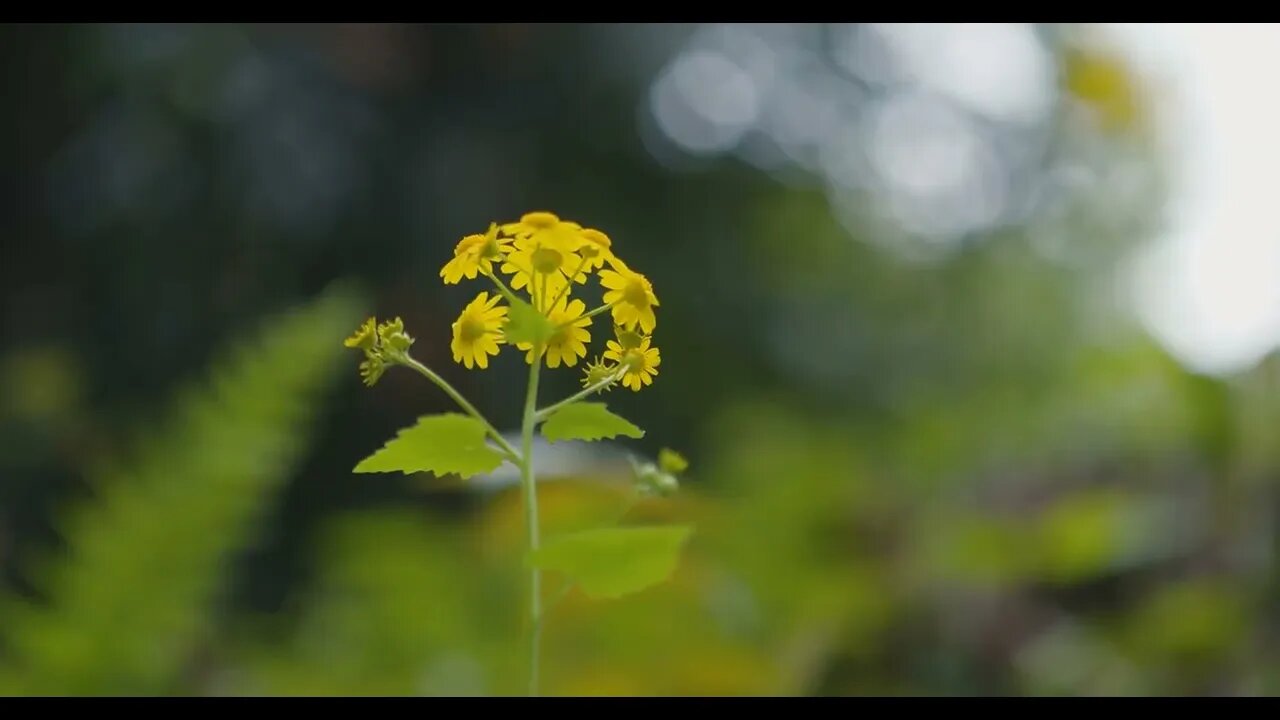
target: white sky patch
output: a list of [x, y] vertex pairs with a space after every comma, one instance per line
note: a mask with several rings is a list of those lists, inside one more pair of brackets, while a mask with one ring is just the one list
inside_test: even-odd
[[1227, 374], [1248, 369], [1280, 344], [1280, 189], [1275, 177], [1280, 170], [1280, 92], [1273, 80], [1274, 68], [1280, 67], [1280, 29], [1270, 25], [1108, 26], [1121, 49], [1129, 52], [1137, 67], [1159, 84], [1169, 83], [1168, 104], [1155, 110], [1166, 150], [1172, 153], [1174, 177], [1166, 214], [1168, 232], [1138, 257], [1131, 280], [1137, 312], [1149, 331], [1188, 367], [1206, 373]]
[[971, 111], [997, 121], [1013, 123], [1033, 123], [1049, 113], [1054, 97], [1054, 65], [1052, 57], [1037, 37], [1031, 25], [1015, 23], [922, 24], [875, 24], [869, 29], [881, 38], [902, 69], [923, 87], [948, 98]]

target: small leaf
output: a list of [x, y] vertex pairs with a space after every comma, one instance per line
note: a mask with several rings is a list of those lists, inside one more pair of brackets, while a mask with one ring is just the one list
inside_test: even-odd
[[692, 532], [692, 526], [623, 527], [591, 530], [564, 535], [551, 540], [529, 556], [529, 565], [543, 569], [561, 572], [573, 578], [588, 596], [595, 598], [614, 598], [642, 590], [667, 580], [676, 567], [681, 549]]
[[679, 452], [663, 447], [659, 453], [659, 466], [665, 472], [673, 475], [677, 475], [684, 472], [688, 467], [688, 461]]
[[485, 442], [486, 429], [483, 424], [471, 417], [457, 413], [421, 417], [415, 425], [398, 432], [397, 437], [387, 442], [384, 447], [360, 462], [353, 470], [358, 473], [393, 472], [398, 471], [408, 474], [427, 470], [437, 475], [456, 474], [464, 478], [493, 471], [501, 464], [503, 456]]
[[507, 323], [504, 330], [506, 342], [511, 344], [524, 343], [538, 344], [544, 342], [551, 337], [555, 329], [551, 322], [528, 303], [517, 298], [507, 298], [510, 304]]
[[591, 441], [623, 435], [634, 438], [642, 438], [645, 434], [643, 430], [623, 418], [608, 411], [604, 403], [577, 402], [566, 406], [553, 413], [543, 424], [541, 432], [548, 441], [553, 442], [564, 440], [580, 440]]

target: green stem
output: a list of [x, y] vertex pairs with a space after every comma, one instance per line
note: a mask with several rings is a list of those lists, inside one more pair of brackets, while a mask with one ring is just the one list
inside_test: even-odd
[[619, 381], [625, 373], [625, 368], [573, 395], [548, 407], [537, 411], [535, 415], [535, 422], [542, 422], [555, 411], [565, 406], [583, 399]]
[[515, 303], [518, 299], [513, 292], [497, 275], [490, 270], [490, 271], [483, 273], [493, 281], [495, 285], [504, 297], [510, 302]]
[[447, 393], [458, 405], [474, 418], [483, 424], [488, 432], [509, 460], [515, 464], [520, 465], [521, 456], [511, 445], [480, 412], [443, 378], [427, 367], [405, 353], [403, 363], [426, 377]]
[[590, 318], [594, 316], [610, 310], [613, 306], [612, 304], [604, 304], [583, 315], [576, 317], [557, 326], [557, 329], [570, 325], [579, 320], [586, 318]]
[[[536, 407], [540, 368], [542, 363], [542, 347], [539, 343], [534, 349], [523, 416], [521, 438], [522, 446], [521, 481], [523, 490], [529, 553], [533, 553], [539, 546], [539, 522], [537, 504], [536, 482], [533, 472], [532, 440], [536, 417]], [[542, 621], [541, 600], [541, 573], [537, 567], [530, 566], [530, 615], [532, 626], [530, 649], [529, 694], [534, 697], [538, 694], [540, 646]]]
[[576, 277], [580, 274], [587, 263], [589, 259], [583, 258], [578, 265], [574, 272], [570, 277], [566, 285], [554, 298], [548, 306], [548, 310], [553, 309], [558, 301], [568, 293]]

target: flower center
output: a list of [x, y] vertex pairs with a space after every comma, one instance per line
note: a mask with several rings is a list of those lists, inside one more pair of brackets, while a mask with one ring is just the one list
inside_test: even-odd
[[643, 354], [637, 350], [631, 350], [624, 355], [622, 363], [625, 365], [630, 373], [639, 373], [645, 368], [645, 359]]
[[563, 257], [560, 252], [550, 248], [543, 247], [534, 251], [531, 256], [531, 260], [534, 270], [540, 273], [547, 274], [553, 273], [560, 269], [563, 261]]
[[554, 331], [547, 341], [548, 346], [557, 346], [567, 344], [569, 337], [569, 327], [560, 327]]
[[487, 331], [486, 323], [480, 318], [473, 316], [468, 316], [462, 319], [459, 331], [461, 340], [468, 343], [476, 341], [485, 335]]
[[643, 281], [639, 279], [631, 279], [623, 290], [623, 297], [624, 301], [639, 308], [647, 308], [649, 304], [648, 294]]

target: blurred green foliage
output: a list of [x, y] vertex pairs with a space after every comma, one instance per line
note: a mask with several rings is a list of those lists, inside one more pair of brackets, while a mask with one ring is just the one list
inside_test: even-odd
[[[663, 373], [646, 393], [610, 395], [610, 408], [649, 431], [612, 446], [652, 457], [669, 444], [690, 460], [678, 494], [628, 505], [625, 476], [566, 467], [539, 492], [547, 538], [613, 523], [696, 525], [670, 582], [612, 602], [549, 586], [543, 665], [546, 692], [573, 694], [1280, 694], [1280, 533], [1280, 360], [1227, 379], [1185, 371], [1126, 316], [1113, 291], [1116, 266], [1158, 226], [1162, 168], [1147, 127], [1151, 106], [1118, 60], [1056, 43], [1062, 96], [1036, 168], [1083, 167], [1092, 178], [1047, 217], [1012, 223], [923, 263], [904, 258], [835, 219], [824, 191], [780, 183], [736, 161], [707, 161], [677, 170], [656, 163], [636, 135], [637, 82], [606, 72], [620, 63], [642, 76], [661, 64], [617, 46], [618, 28], [587, 26], [248, 28], [0, 27], [0, 84], [24, 110], [0, 118], [9, 229], [0, 274], [0, 548], [7, 600], [0, 607], [0, 690], [6, 693], [341, 694], [519, 694], [525, 687], [520, 494], [501, 484], [425, 484], [421, 476], [351, 474], [351, 467], [416, 417], [451, 410], [448, 399], [401, 367], [365, 389], [340, 342], [363, 312], [403, 313], [418, 358], [442, 372], [505, 430], [519, 419], [500, 412], [524, 381], [521, 361], [467, 375], [450, 365], [447, 327], [458, 301], [435, 277], [455, 240], [491, 219], [541, 207], [586, 220], [627, 242], [663, 300]], [[205, 389], [173, 393], [237, 328], [307, 299], [341, 276], [377, 289], [365, 307], [341, 296], [306, 306], [221, 362]], [[176, 408], [147, 432], [131, 460], [102, 465], [162, 403]], [[564, 397], [578, 386], [549, 380], [545, 397]], [[1073, 122], [1076, 104], [1101, 119], [1095, 126]], [[340, 365], [339, 391], [320, 393]]]
[[338, 354], [332, 340], [358, 312], [355, 298], [339, 294], [267, 325], [257, 343], [238, 345], [214, 370], [207, 385], [181, 393], [164, 425], [142, 437], [134, 458], [96, 471], [92, 480], [93, 496], [65, 517], [61, 527], [68, 549], [48, 561], [41, 586], [48, 600], [40, 604], [10, 602], [2, 616], [7, 665], [0, 678], [4, 692], [47, 694], [151, 694], [177, 690], [197, 648], [215, 634], [219, 591], [225, 564], [251, 535], [257, 519], [302, 454], [320, 393], [335, 372]]

